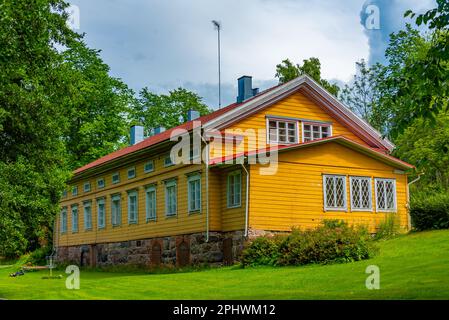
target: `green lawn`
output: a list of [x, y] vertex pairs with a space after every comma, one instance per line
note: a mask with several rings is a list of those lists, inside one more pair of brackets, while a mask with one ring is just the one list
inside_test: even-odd
[[[0, 267], [0, 298], [13, 299], [433, 299], [449, 299], [449, 230], [411, 234], [380, 243], [380, 254], [374, 259], [355, 263], [323, 266], [292, 267], [274, 268], [268, 267], [243, 269], [232, 267], [184, 273], [161, 274], [131, 273], [116, 273], [81, 270], [81, 290], [66, 290], [65, 285], [65, 274], [61, 270], [56, 273], [64, 275], [64, 279], [46, 280], [40, 278], [46, 275], [46, 271], [32, 273], [16, 278], [7, 277], [16, 267]], [[380, 290], [367, 290], [365, 286], [365, 270], [368, 265], [376, 265], [380, 267]]]

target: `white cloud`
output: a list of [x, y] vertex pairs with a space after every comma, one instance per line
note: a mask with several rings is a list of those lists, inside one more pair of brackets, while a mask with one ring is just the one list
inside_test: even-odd
[[331, 79], [336, 78], [347, 82], [355, 71], [355, 61], [369, 57], [369, 42], [360, 23], [360, 12], [365, 0], [356, 0], [340, 2], [329, 0], [286, 0], [282, 1], [266, 0], [199, 0], [195, 1], [175, 0], [168, 1], [120, 0], [109, 1], [103, 0], [75, 0], [72, 2], [80, 7], [81, 21], [81, 31], [87, 32], [87, 41], [90, 46], [103, 50], [102, 57], [111, 66], [112, 74], [121, 78], [136, 90], [148, 85], [152, 90], [164, 90], [181, 86], [196, 90], [208, 104], [216, 106], [217, 96], [213, 89], [217, 82], [217, 53], [216, 32], [211, 23], [212, 18], [222, 22], [222, 78], [224, 85], [224, 104], [233, 102], [237, 93], [233, 91], [237, 78], [244, 74], [252, 75], [255, 82], [265, 85], [274, 83], [275, 65], [286, 58], [299, 62], [312, 56], [320, 57], [324, 77]]

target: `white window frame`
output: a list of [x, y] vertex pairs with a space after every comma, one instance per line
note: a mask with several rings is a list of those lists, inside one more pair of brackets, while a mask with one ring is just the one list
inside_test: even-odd
[[[72, 233], [77, 233], [79, 230], [79, 214], [78, 205], [76, 204], [71, 206], [72, 224]], [[76, 210], [75, 209], [76, 214], [76, 220], [75, 218], [74, 212], [74, 207]], [[75, 227], [76, 225], [76, 229]], [[76, 224], [75, 222], [76, 221]]]
[[[100, 198], [98, 199], [97, 200], [97, 215], [98, 225], [98, 229], [104, 229], [106, 225], [106, 205], [105, 198]], [[100, 205], [102, 205], [103, 209], [101, 212], [100, 208]], [[100, 218], [102, 215], [102, 219]], [[102, 224], [101, 222], [102, 220]]]
[[[169, 167], [174, 165], [174, 163], [172, 159], [171, 159], [171, 155], [169, 154], [167, 155], [165, 155], [164, 158], [164, 167]], [[167, 159], [171, 160], [170, 161], [171, 162], [167, 162]]]
[[[119, 172], [115, 172], [117, 173], [112, 174], [112, 184], [116, 184], [120, 183], [120, 176]], [[114, 177], [117, 177], [117, 181], [114, 181]]]
[[[188, 196], [188, 204], [187, 202], [188, 208], [188, 212], [191, 213], [201, 212], [202, 202], [202, 190], [201, 175], [199, 174], [196, 174], [189, 176], [187, 180]], [[191, 183], [195, 183], [199, 182], [199, 186], [198, 199], [195, 198], [194, 208], [191, 208], [192, 200], [192, 192]], [[197, 190], [195, 188], [195, 194]], [[199, 203], [195, 202], [199, 200]]]
[[[165, 181], [165, 213], [166, 217], [173, 217], [177, 215], [177, 181], [175, 180]], [[169, 196], [170, 196], [168, 190], [169, 188], [173, 188], [174, 186], [174, 212], [170, 212], [169, 209], [170, 209], [169, 202], [170, 201]]]
[[[154, 171], [156, 169], [154, 168], [155, 166], [154, 160], [151, 160], [147, 162], [144, 165], [144, 173], [149, 173]], [[151, 169], [148, 169], [145, 167], [149, 164], [151, 164]]]
[[[347, 211], [347, 180], [345, 175], [331, 174], [324, 174], [322, 179], [323, 187], [323, 203], [324, 211]], [[329, 178], [334, 178], [332, 179], [339, 178], [343, 178], [344, 184], [343, 183], [344, 192], [343, 190], [344, 196], [344, 207], [329, 207], [328, 208], [326, 198], [327, 200], [326, 179]], [[336, 188], [336, 185], [334, 181], [334, 188]], [[336, 196], [336, 193], [334, 189], [334, 193]]]
[[83, 192], [86, 193], [91, 191], [91, 186], [90, 182], [85, 182], [83, 186]]
[[[146, 216], [146, 220], [147, 222], [152, 221], [156, 221], [157, 217], [157, 190], [156, 186], [150, 186], [148, 187], [147, 187], [145, 192]], [[150, 211], [150, 194], [154, 194], [153, 212]]]
[[[241, 207], [242, 197], [242, 170], [238, 170], [228, 173], [227, 178], [226, 191], [227, 189], [227, 208], [236, 208]], [[230, 178], [233, 176], [239, 176], [239, 188], [238, 192], [240, 196], [239, 197], [239, 203], [235, 202], [235, 198], [233, 203], [232, 201], [230, 192], [231, 188], [234, 188], [234, 194], [236, 194], [236, 190], [235, 179], [234, 182], [234, 186], [231, 186], [230, 182]]]
[[[396, 183], [396, 179], [390, 178], [375, 178], [374, 181], [375, 194], [376, 206], [376, 212], [395, 213], [397, 212], [397, 194]], [[378, 200], [378, 196], [377, 198], [378, 192], [377, 183], [378, 181], [383, 182], [384, 187], [385, 189], [385, 182], [393, 182], [393, 187], [394, 199], [393, 197], [394, 203], [394, 208], [392, 209], [379, 209]], [[385, 192], [385, 198], [384, 200], [386, 204], [387, 202], [387, 197]]]
[[61, 234], [67, 233], [67, 207], [63, 207], [61, 211], [60, 220], [60, 230]]
[[[351, 211], [371, 212], [373, 211], [372, 190], [372, 178], [370, 177], [358, 176], [350, 176], [350, 199]], [[369, 188], [368, 193], [369, 191], [369, 208], [357, 208], [354, 206], [353, 191], [353, 181], [357, 181], [355, 180], [367, 180], [368, 182]], [[362, 203], [362, 193], [360, 193], [359, 196], [359, 202]], [[361, 186], [361, 181], [360, 184]]]
[[73, 187], [72, 188], [72, 196], [77, 196], [78, 194], [78, 188], [79, 187], [75, 186]]
[[[329, 134], [327, 138], [333, 136], [333, 127], [331, 123], [326, 123], [307, 121], [303, 121], [301, 122], [302, 128], [301, 127], [302, 136], [301, 134], [302, 138], [301, 140], [304, 144], [304, 142], [310, 142], [316, 140], [323, 139], [322, 136], [323, 133], [322, 130], [323, 127], [328, 127], [329, 129]], [[305, 141], [305, 130], [304, 126], [306, 125], [310, 125], [311, 127], [310, 133], [311, 133], [310, 139], [309, 141]], [[319, 126], [320, 128], [320, 138], [314, 138], [313, 135], [313, 126]]]
[[[121, 224], [121, 195], [119, 194], [117, 195], [113, 195], [111, 198], [111, 223], [113, 227], [120, 226]], [[118, 208], [115, 211], [114, 202], [118, 200], [119, 204]]]
[[[266, 122], [266, 130], [267, 134], [266, 138], [267, 140], [267, 144], [280, 144], [284, 145], [295, 144], [299, 143], [299, 122], [298, 120], [288, 119], [279, 119], [275, 117], [267, 117]], [[279, 142], [279, 123], [285, 123], [286, 125], [286, 137], [287, 141], [283, 142]], [[295, 141], [293, 142], [289, 142], [288, 139], [289, 138], [288, 131], [288, 125], [289, 123], [294, 124], [295, 132]], [[276, 122], [276, 141], [272, 141], [270, 138], [270, 122]]]
[[[92, 220], [92, 206], [91, 201], [87, 201], [83, 203], [84, 222], [84, 230], [92, 230], [93, 221]], [[86, 212], [86, 208], [89, 208], [90, 212], [90, 220], [89, 217], [88, 212]], [[89, 224], [90, 222], [90, 226]]]
[[[127, 173], [127, 177], [128, 179], [132, 179], [136, 177], [137, 176], [136, 172], [136, 168], [134, 167], [130, 167], [132, 168], [128, 168]], [[134, 172], [131, 174], [130, 176], [130, 172]]]
[[[138, 194], [137, 190], [130, 190], [132, 191], [128, 191], [127, 205], [128, 211], [128, 224], [137, 224], [138, 222]], [[134, 197], [135, 197], [135, 212], [133, 213], [131, 209], [131, 198]], [[132, 212], [134, 215], [134, 217], [131, 216]]]
[[[103, 178], [101, 178], [97, 180], [97, 188], [101, 189], [105, 187], [106, 186], [105, 181], [105, 179]], [[102, 185], [100, 185], [100, 182], [102, 182]]]

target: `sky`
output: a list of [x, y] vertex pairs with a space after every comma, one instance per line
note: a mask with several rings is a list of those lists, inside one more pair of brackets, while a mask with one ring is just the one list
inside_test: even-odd
[[434, 0], [348, 0], [342, 1], [326, 0], [177, 0], [67, 0], [79, 9], [76, 24], [78, 32], [85, 33], [85, 40], [89, 47], [102, 50], [101, 57], [110, 67], [112, 76], [120, 78], [137, 92], [144, 86], [157, 93], [164, 93], [182, 86], [202, 96], [206, 104], [214, 109], [218, 108], [218, 84], [217, 33], [210, 20], [218, 20], [222, 23], [221, 38], [222, 106], [235, 102], [237, 92], [237, 78], [243, 75], [253, 76], [253, 86], [263, 90], [276, 84], [275, 65], [288, 58], [297, 64], [310, 57], [318, 57], [322, 65], [322, 77], [341, 84], [350, 81], [355, 71], [355, 62], [364, 59], [371, 63], [384, 61], [384, 52], [388, 42], [388, 35], [403, 28], [405, 21], [402, 14], [408, 9], [421, 12], [434, 6]]

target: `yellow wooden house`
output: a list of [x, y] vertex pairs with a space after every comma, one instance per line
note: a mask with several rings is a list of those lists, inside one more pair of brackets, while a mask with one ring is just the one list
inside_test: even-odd
[[[395, 146], [309, 77], [303, 76], [261, 92], [252, 87], [251, 76], [239, 77], [237, 102], [205, 116], [198, 117], [194, 111], [189, 113], [190, 121], [171, 129], [157, 128], [152, 136], [143, 139], [143, 127], [133, 127], [131, 134], [132, 145], [101, 158], [76, 170], [61, 201], [61, 212], [57, 220], [54, 240], [59, 260], [91, 265], [128, 264], [154, 265], [165, 264], [232, 263], [238, 256], [248, 238], [268, 233], [285, 232], [294, 228], [314, 228], [326, 219], [340, 219], [352, 224], [364, 224], [374, 233], [380, 222], [390, 215], [395, 215], [404, 231], [409, 229], [407, 172], [412, 166], [389, 155]], [[190, 150], [175, 151], [183, 137], [188, 137]]]

